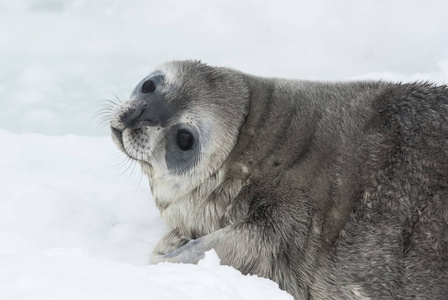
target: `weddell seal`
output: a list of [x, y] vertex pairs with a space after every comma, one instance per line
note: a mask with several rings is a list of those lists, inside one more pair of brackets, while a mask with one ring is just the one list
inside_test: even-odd
[[212, 67], [197, 61], [178, 61], [165, 64], [138, 83], [127, 102], [113, 106], [110, 122], [113, 140], [128, 157], [139, 162], [148, 178], [154, 199], [163, 219], [171, 230], [157, 245], [152, 254], [153, 262], [172, 262], [195, 263], [210, 249], [215, 249], [223, 264], [232, 266], [241, 271], [272, 279], [297, 299], [448, 299], [448, 88], [427, 83], [401, 84], [369, 81], [361, 82], [329, 83], [256, 77], [232, 69]]

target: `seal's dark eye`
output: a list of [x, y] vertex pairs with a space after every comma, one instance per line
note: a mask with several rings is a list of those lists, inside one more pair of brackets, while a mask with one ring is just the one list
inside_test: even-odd
[[185, 130], [179, 130], [177, 134], [177, 144], [178, 146], [182, 151], [186, 151], [191, 149], [194, 143], [194, 139], [191, 133]]
[[156, 90], [156, 86], [154, 82], [151, 80], [149, 80], [143, 83], [141, 91], [144, 93], [151, 93], [155, 91]]

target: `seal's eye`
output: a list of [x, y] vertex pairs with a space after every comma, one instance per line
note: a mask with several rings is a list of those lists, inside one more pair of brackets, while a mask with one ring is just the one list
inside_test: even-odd
[[194, 143], [194, 139], [192, 134], [189, 132], [185, 130], [180, 130], [179, 132], [178, 130], [176, 141], [177, 139], [177, 145], [182, 151], [186, 151], [191, 149]]
[[151, 80], [147, 80], [147, 81], [143, 83], [141, 91], [143, 92], [141, 93], [151, 93], [155, 91], [156, 90], [156, 86], [154, 82]]

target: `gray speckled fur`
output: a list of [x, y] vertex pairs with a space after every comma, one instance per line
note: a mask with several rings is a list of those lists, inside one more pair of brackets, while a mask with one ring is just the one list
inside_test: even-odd
[[[213, 140], [213, 142], [232, 145], [230, 153], [217, 154], [214, 169], [201, 172], [208, 175], [198, 180], [188, 179], [193, 186], [186, 192], [182, 191], [159, 204], [163, 218], [173, 230], [158, 243], [152, 257], [154, 261], [197, 262], [206, 250], [214, 248], [224, 264], [231, 265], [243, 272], [270, 278], [298, 299], [448, 299], [448, 88], [424, 83], [400, 84], [376, 82], [325, 83], [255, 77], [233, 70], [209, 67], [199, 62], [172, 62], [160, 70], [170, 70], [177, 82], [192, 89], [181, 92], [189, 95], [205, 93], [219, 96], [210, 113], [239, 126], [237, 140]], [[157, 204], [166, 194], [157, 191], [156, 170], [147, 171]], [[236, 113], [218, 109], [226, 106], [226, 97], [233, 98], [236, 92], [242, 105], [232, 107]], [[126, 107], [117, 110], [112, 126], [119, 126], [118, 119]], [[201, 115], [201, 106], [190, 102], [191, 109]], [[172, 181], [187, 179], [176, 174]], [[219, 130], [227, 130], [223, 122]]]

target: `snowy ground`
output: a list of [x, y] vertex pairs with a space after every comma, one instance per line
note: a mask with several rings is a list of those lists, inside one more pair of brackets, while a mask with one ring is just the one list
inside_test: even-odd
[[139, 178], [140, 171], [135, 169], [130, 177], [132, 169], [120, 175], [123, 168], [119, 166], [122, 157], [109, 138], [82, 137], [73, 135], [54, 137], [37, 134], [14, 134], [0, 129], [0, 171], [0, 299], [206, 299], [293, 299], [279, 288], [274, 282], [254, 276], [244, 276], [233, 268], [219, 265], [219, 258], [212, 252], [197, 265], [160, 264], [151, 266], [149, 260], [150, 252], [166, 230], [150, 197], [147, 181]]

